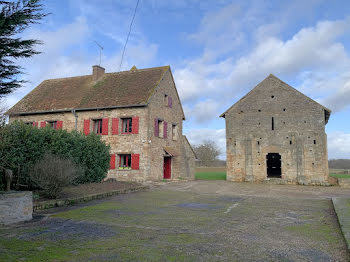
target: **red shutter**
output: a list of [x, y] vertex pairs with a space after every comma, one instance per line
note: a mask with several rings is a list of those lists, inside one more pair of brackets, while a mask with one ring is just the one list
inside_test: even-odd
[[164, 122], [164, 127], [163, 132], [164, 130], [163, 134], [164, 133], [163, 137], [166, 138], [167, 138], [167, 126], [168, 124], [165, 120]]
[[154, 131], [154, 135], [157, 137], [159, 137], [159, 129], [158, 118], [155, 118], [155, 122], [154, 126], [155, 130]]
[[132, 120], [132, 134], [138, 134], [139, 132], [139, 117], [133, 117]]
[[40, 128], [44, 128], [46, 126], [46, 122], [44, 121], [45, 122], [40, 122]]
[[109, 120], [108, 118], [104, 118], [103, 120], [102, 118], [102, 135], [108, 135], [108, 126]]
[[62, 129], [63, 125], [63, 121], [57, 121], [56, 129]]
[[32, 123], [33, 127], [38, 127], [38, 122], [34, 122]]
[[117, 135], [119, 132], [119, 119], [117, 118], [112, 118], [112, 135]]
[[84, 120], [84, 134], [87, 135], [90, 133], [90, 120], [88, 119], [86, 120]]
[[139, 165], [140, 155], [138, 154], [132, 154], [131, 164], [131, 168], [134, 170], [139, 170]]
[[171, 109], [172, 107], [172, 97], [169, 96], [168, 99], [168, 105]]
[[110, 169], [115, 169], [115, 165], [116, 155], [114, 154], [113, 153], [110, 157]]

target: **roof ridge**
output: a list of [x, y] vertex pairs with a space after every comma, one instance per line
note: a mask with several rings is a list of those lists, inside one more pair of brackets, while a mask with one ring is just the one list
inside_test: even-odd
[[[117, 72], [113, 72], [105, 73], [106, 74], [112, 74], [129, 73], [135, 73], [135, 72], [151, 70], [165, 68], [169, 68], [170, 66], [171, 65], [167, 65], [163, 66], [154, 67], [138, 69], [135, 71], [131, 71], [129, 70]], [[92, 76], [92, 74], [88, 75], [81, 75], [77, 76], [63, 77], [53, 78], [42, 80], [45, 81], [59, 80], [70, 79], [74, 78], [85, 77]]]
[[82, 75], [78, 76], [64, 77], [56, 78], [46, 79], [41, 82], [47, 81], [62, 80], [67, 79], [78, 78], [83, 77], [87, 77], [91, 76], [92, 78], [92, 75]]

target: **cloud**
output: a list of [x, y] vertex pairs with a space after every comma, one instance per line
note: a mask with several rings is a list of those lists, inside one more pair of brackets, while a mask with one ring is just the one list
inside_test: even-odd
[[[186, 102], [196, 102], [211, 99], [218, 101], [223, 105], [230, 106], [232, 102], [245, 94], [267, 76], [272, 73], [286, 81], [290, 79], [299, 84], [294, 87], [302, 89], [304, 93], [320, 100], [333, 93], [339, 93], [339, 96], [335, 96], [327, 102], [335, 105], [344, 94], [348, 97], [348, 87], [342, 77], [350, 68], [350, 59], [344, 46], [338, 39], [350, 31], [350, 18], [342, 20], [319, 22], [313, 27], [302, 28], [289, 39], [285, 40], [270, 36], [257, 42], [248, 52], [236, 59], [226, 57], [221, 60], [219, 55], [215, 60], [211, 51], [209, 55], [206, 45], [201, 56], [191, 61], [187, 61], [184, 67], [178, 67], [175, 71], [175, 77], [181, 98]], [[349, 104], [350, 100], [342, 99], [342, 108]], [[201, 33], [195, 37], [204, 37]], [[305, 72], [313, 72], [308, 74]]]
[[340, 132], [333, 132], [328, 134], [328, 155], [329, 159], [337, 159], [341, 158], [343, 159], [345, 158], [350, 159], [350, 133]]
[[206, 100], [198, 102], [191, 108], [190, 109], [187, 105], [184, 109], [187, 117], [189, 119], [193, 118], [197, 123], [204, 123], [209, 121], [216, 117], [217, 118], [219, 114], [220, 105], [218, 102], [211, 99], [206, 99]]
[[192, 146], [193, 145], [199, 145], [205, 140], [210, 140], [216, 142], [219, 148], [221, 153], [219, 157], [221, 159], [226, 159], [226, 136], [225, 129], [216, 129], [218, 130], [212, 129], [191, 129], [185, 134]]
[[343, 110], [349, 107], [350, 103], [350, 73], [346, 73], [348, 74], [344, 76], [343, 77], [341, 82], [338, 88], [339, 89], [333, 88], [337, 91], [335, 93], [322, 100], [322, 104], [323, 102], [324, 104], [335, 112]]

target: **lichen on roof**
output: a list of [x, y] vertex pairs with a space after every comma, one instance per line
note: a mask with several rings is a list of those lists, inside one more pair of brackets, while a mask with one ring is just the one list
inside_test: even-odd
[[95, 82], [92, 75], [81, 76], [47, 80], [44, 81], [40, 84], [8, 111], [10, 115], [24, 113], [65, 110], [74, 109], [103, 108], [119, 106], [141, 105], [146, 104], [152, 94], [162, 78], [165, 72], [169, 70], [169, 66], [156, 67], [152, 68], [138, 69], [134, 65], [131, 70], [113, 73], [106, 73]]

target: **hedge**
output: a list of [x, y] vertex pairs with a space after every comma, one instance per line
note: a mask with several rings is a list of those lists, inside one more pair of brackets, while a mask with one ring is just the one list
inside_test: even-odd
[[[109, 148], [101, 139], [99, 135], [93, 134], [86, 136], [76, 131], [69, 132], [65, 130], [57, 130], [47, 127], [38, 129], [38, 128], [27, 125], [22, 122], [15, 122], [4, 127], [0, 128], [0, 165], [6, 168], [12, 169], [15, 175], [15, 184], [19, 184], [28, 188], [33, 189], [34, 185], [29, 176], [29, 172], [33, 165], [44, 156], [44, 153], [48, 152], [70, 160], [82, 167], [84, 171], [82, 175], [75, 179], [74, 183], [79, 184], [95, 182], [99, 182], [106, 177], [109, 166], [110, 157]], [[0, 179], [0, 190], [4, 185], [2, 179]]]

